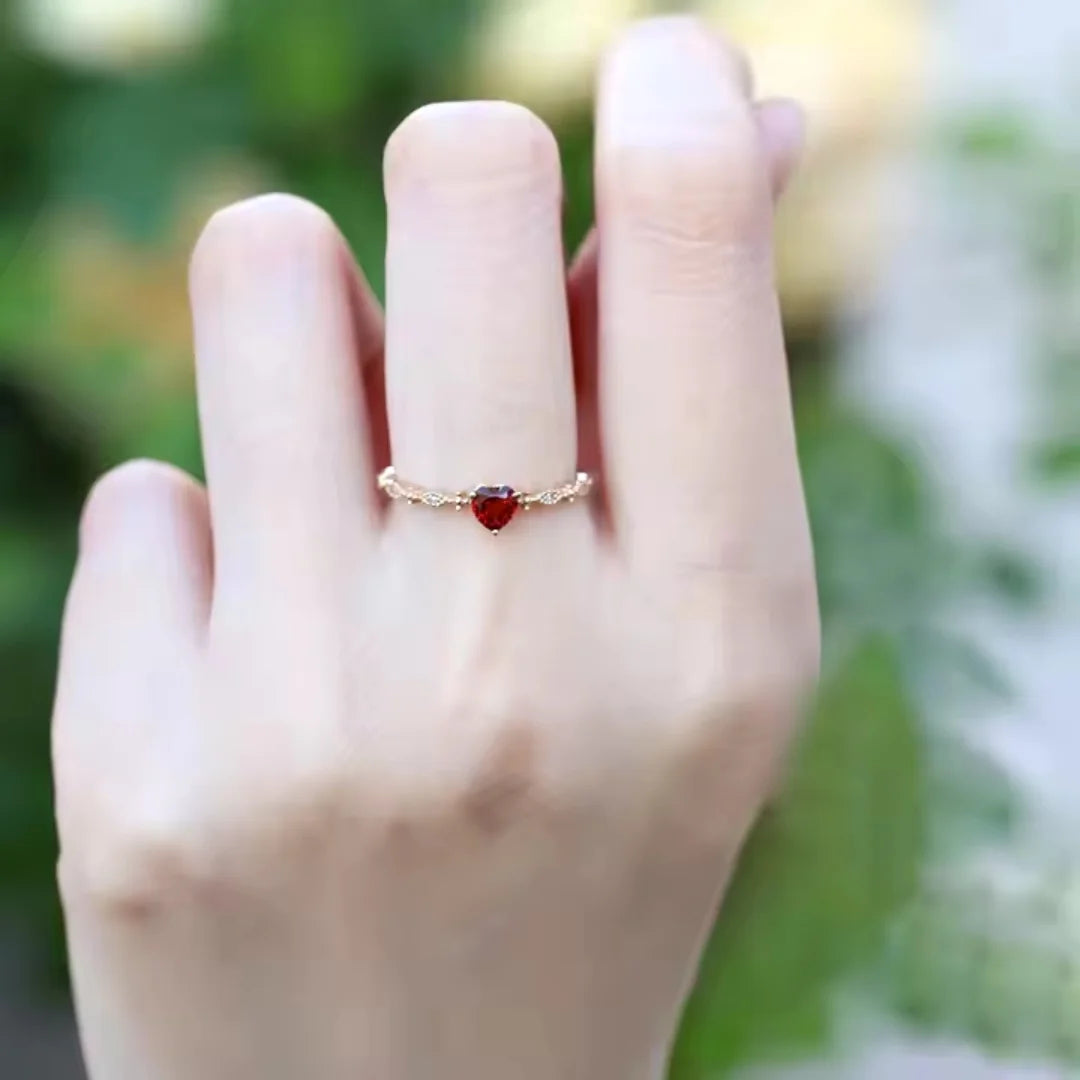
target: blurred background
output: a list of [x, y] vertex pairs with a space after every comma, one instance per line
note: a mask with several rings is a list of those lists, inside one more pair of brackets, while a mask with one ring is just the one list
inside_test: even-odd
[[[676, 1078], [1060, 1078], [1080, 1069], [1080, 245], [1080, 6], [1065, 0], [710, 0], [696, 6], [754, 55], [761, 91], [800, 97], [812, 117], [808, 163], [782, 212], [779, 261], [806, 484], [812, 512], [826, 627], [825, 677], [787, 792], [758, 827], [711, 945], [677, 1045]], [[560, 135], [567, 181], [567, 246], [575, 246], [590, 222], [590, 91], [598, 51], [619, 23], [662, 6], [639, 0], [8, 0], [0, 9], [0, 1069], [2, 1080], [79, 1078], [52, 872], [55, 853], [47, 747], [58, 625], [82, 496], [99, 471], [131, 455], [155, 455], [200, 472], [184, 279], [188, 252], [202, 222], [221, 203], [271, 188], [293, 190], [325, 206], [380, 289], [385, 225], [379, 166], [384, 138], [409, 109], [430, 99], [497, 95], [529, 103]]]

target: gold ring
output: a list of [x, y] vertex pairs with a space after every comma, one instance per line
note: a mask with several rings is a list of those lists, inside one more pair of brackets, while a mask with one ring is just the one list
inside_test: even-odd
[[495, 535], [509, 524], [519, 508], [529, 510], [536, 506], [555, 506], [562, 503], [571, 503], [589, 493], [593, 485], [592, 477], [587, 472], [579, 472], [574, 479], [554, 487], [531, 493], [517, 491], [508, 485], [481, 485], [466, 491], [450, 492], [425, 488], [400, 479], [392, 465], [380, 472], [377, 480], [378, 486], [390, 499], [401, 500], [434, 508], [451, 507], [458, 511], [468, 506], [478, 522]]

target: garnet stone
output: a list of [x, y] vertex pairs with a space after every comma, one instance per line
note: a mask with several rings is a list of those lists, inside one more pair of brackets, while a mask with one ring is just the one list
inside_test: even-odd
[[514, 516], [519, 506], [517, 495], [511, 487], [503, 485], [498, 487], [482, 486], [475, 489], [471, 501], [471, 508], [475, 517], [482, 525], [493, 533], [497, 533], [509, 523]]

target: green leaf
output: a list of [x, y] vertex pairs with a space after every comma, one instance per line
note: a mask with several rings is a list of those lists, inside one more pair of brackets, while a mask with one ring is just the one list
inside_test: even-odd
[[1046, 442], [1036, 448], [1031, 459], [1031, 468], [1036, 480], [1055, 486], [1074, 482], [1080, 475], [1080, 438], [1067, 437]]
[[722, 1076], [735, 1065], [821, 1047], [831, 1038], [830, 993], [842, 977], [872, 966], [881, 954], [892, 915], [915, 894], [925, 845], [926, 766], [918, 719], [907, 696], [898, 661], [886, 643], [869, 640], [825, 686], [805, 736], [790, 785], [780, 804], [763, 818], [747, 846], [703, 962], [698, 987], [688, 1007], [674, 1059], [674, 1077], [683, 1080]]
[[1029, 118], [1022, 110], [1006, 106], [972, 111], [955, 119], [943, 128], [943, 139], [948, 147], [965, 157], [979, 161], [1017, 161], [1035, 152], [1042, 145]]
[[1008, 774], [986, 753], [957, 735], [935, 731], [928, 738], [930, 769], [930, 797], [935, 811], [933, 837], [936, 854], [941, 858], [956, 858], [977, 843], [1000, 842], [1009, 837], [1020, 816], [1020, 801]]
[[1013, 549], [997, 545], [988, 545], [977, 553], [976, 572], [980, 583], [1016, 612], [1029, 612], [1036, 607], [1046, 598], [1046, 582], [1040, 568], [1032, 559]]
[[347, 5], [337, 0], [308, 0], [303, 4], [285, 0], [238, 0], [231, 5], [232, 40], [251, 99], [262, 121], [289, 127], [301, 127], [317, 121], [335, 119], [343, 113], [355, 95], [362, 93], [369, 80], [369, 72], [357, 62], [364, 40]]

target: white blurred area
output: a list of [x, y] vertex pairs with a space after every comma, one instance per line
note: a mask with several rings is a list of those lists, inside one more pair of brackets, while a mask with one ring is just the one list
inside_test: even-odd
[[215, 0], [18, 0], [16, 24], [25, 42], [45, 55], [79, 68], [117, 71], [163, 61], [196, 47], [207, 34], [218, 5]]
[[[1028, 794], [1034, 834], [1027, 839], [1072, 858], [1080, 854], [1080, 594], [1080, 491], [1046, 491], [1023, 474], [1024, 450], [1038, 435], [1039, 292], [1018, 266], [1017, 224], [998, 209], [997, 218], [976, 206], [978, 193], [957, 190], [958, 177], [918, 158], [912, 177], [918, 207], [905, 238], [894, 251], [870, 324], [852, 340], [845, 370], [851, 392], [917, 445], [959, 523], [1013, 541], [1045, 569], [1049, 585], [1048, 608], [1035, 620], [1015, 624], [980, 610], [956, 613], [1001, 664], [1015, 690], [1015, 701], [974, 720]], [[952, 0], [934, 5], [929, 119], [971, 108], [1016, 105], [1043, 136], [1076, 139], [1076, 63], [1080, 53], [1080, 6], [1065, 0]]]
[[[841, 375], [848, 392], [884, 425], [914, 445], [953, 515], [953, 524], [1016, 543], [1048, 574], [1048, 608], [1029, 620], [979, 606], [956, 612], [955, 619], [1000, 665], [1013, 691], [1012, 700], [969, 717], [971, 737], [989, 747], [1016, 782], [1024, 803], [1023, 831], [1013, 849], [982, 860], [977, 871], [991, 887], [1041, 867], [1080, 863], [1080, 491], [1047, 492], [1022, 472], [1023, 451], [1040, 432], [1034, 366], [1041, 297], [1019, 265], [1015, 220], [973, 211], [975, 193], [957, 190], [958, 177], [931, 156], [915, 154], [900, 167], [901, 185], [909, 194], [905, 228], [890, 243], [870, 301], [853, 319]], [[1043, 135], [1076, 131], [1076, 63], [1080, 53], [1080, 5], [1069, 0], [941, 0], [926, 5], [930, 63], [919, 129], [930, 130], [938, 119], [965, 110], [1016, 106]], [[1076, 1074], [1057, 1065], [996, 1061], [969, 1047], [908, 1036], [880, 1017], [854, 1016], [839, 1002], [837, 1013], [850, 1020], [850, 1053], [820, 1064], [746, 1070], [739, 1080], [1063, 1080]]]
[[772, 1069], [749, 1070], [741, 1074], [739, 1080], [1066, 1080], [1066, 1074], [1057, 1068], [1013, 1063], [1008, 1065], [991, 1061], [967, 1047], [944, 1044], [914, 1045], [898, 1037], [882, 1036], [869, 1050], [852, 1056], [845, 1061], [799, 1066], [779, 1071]]

